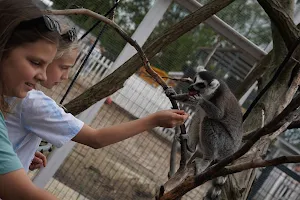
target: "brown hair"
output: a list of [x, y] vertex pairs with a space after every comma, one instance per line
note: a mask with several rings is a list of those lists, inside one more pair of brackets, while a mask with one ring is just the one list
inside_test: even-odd
[[[27, 28], [20, 28], [20, 23], [38, 18], [43, 16], [41, 10], [34, 5], [31, 0], [0, 0], [0, 62], [13, 49], [24, 44], [37, 42], [39, 40], [45, 40], [52, 43], [57, 44], [60, 38], [60, 36], [57, 31], [41, 29], [41, 26], [38, 26], [38, 24], [31, 24], [31, 26]], [[0, 78], [0, 112], [7, 112], [8, 107], [4, 99], [4, 92], [5, 84]]]

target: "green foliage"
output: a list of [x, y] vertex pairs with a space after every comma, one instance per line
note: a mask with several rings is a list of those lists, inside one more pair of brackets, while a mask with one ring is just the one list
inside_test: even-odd
[[[256, 0], [237, 0], [231, 4], [227, 7], [216, 14], [220, 18], [231, 26], [237, 31], [246, 37], [257, 45], [264, 47], [271, 41], [271, 34], [270, 21], [267, 15], [261, 7]], [[204, 4], [212, 0], [201, 0], [200, 3]]]
[[[203, 63], [200, 61], [205, 59], [206, 54], [202, 54], [202, 58], [199, 52], [201, 47], [211, 47], [214, 45], [217, 35], [210, 27], [202, 24], [193, 30], [184, 35], [167, 47], [166, 47], [155, 57], [150, 61], [153, 65], [167, 71], [179, 71], [188, 66], [196, 66]], [[238, 31], [255, 43], [263, 47], [270, 42], [271, 35], [270, 30], [270, 24], [267, 16], [256, 1], [250, 0], [238, 0], [217, 14], [222, 19]], [[144, 0], [135, 1], [133, 0], [121, 0], [115, 14], [115, 22], [125, 30], [130, 36], [144, 17], [152, 5], [154, 1]], [[61, 0], [54, 0], [54, 8], [62, 9], [77, 6], [87, 8], [103, 15], [113, 6], [114, 0], [75, 0], [71, 1]], [[150, 41], [156, 38], [169, 27], [183, 19], [189, 12], [174, 2], [165, 14], [163, 18], [153, 32], [148, 40]], [[114, 61], [126, 43], [115, 31], [110, 28], [105, 31], [101, 39], [101, 44], [109, 54], [105, 54]], [[70, 18], [77, 23], [82, 28], [86, 30], [90, 28], [97, 20], [80, 15], [76, 16]], [[96, 36], [100, 32], [101, 26], [91, 33]], [[222, 46], [233, 46], [230, 44], [222, 41]], [[200, 2], [205, 4], [209, 0], [204, 0]]]
[[[153, 65], [166, 71], [181, 71], [185, 68], [189, 66], [195, 66], [199, 65], [199, 47], [210, 46], [214, 43], [214, 41], [217, 35], [212, 29], [207, 26], [203, 25], [199, 25], [198, 27], [185, 34], [168, 46], [163, 49], [158, 55], [151, 60], [151, 62]], [[183, 19], [189, 13], [177, 4], [172, 4], [157, 27], [155, 29], [149, 39], [150, 41], [157, 37], [171, 26]]]

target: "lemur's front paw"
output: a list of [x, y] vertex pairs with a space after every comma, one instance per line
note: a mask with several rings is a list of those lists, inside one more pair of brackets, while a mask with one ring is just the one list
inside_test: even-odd
[[167, 87], [169, 88], [165, 89], [165, 92], [166, 96], [170, 97], [171, 96], [176, 95], [176, 91], [171, 87]]
[[179, 143], [181, 140], [181, 138], [185, 140], [189, 140], [189, 135], [188, 134], [184, 134], [178, 133], [180, 134], [175, 134], [175, 138]]
[[197, 95], [190, 96], [189, 101], [190, 102], [195, 105], [198, 104], [202, 104], [204, 100], [203, 96], [201, 94], [197, 94]]
[[187, 101], [189, 98], [189, 97], [188, 93], [178, 94], [176, 94], [176, 92], [172, 87], [168, 87], [165, 91], [165, 92], [168, 97], [173, 99], [174, 100], [180, 101], [183, 102]]

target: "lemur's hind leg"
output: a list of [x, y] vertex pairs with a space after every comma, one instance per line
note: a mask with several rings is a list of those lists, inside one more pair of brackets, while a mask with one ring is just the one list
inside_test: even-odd
[[206, 168], [210, 166], [214, 159], [214, 153], [213, 148], [209, 148], [205, 147], [202, 146], [200, 151], [199, 148], [194, 154], [191, 159], [192, 161], [195, 165], [195, 175], [198, 175], [203, 172]]
[[195, 175], [198, 175], [202, 173], [205, 169], [209, 167], [213, 160], [202, 158], [196, 158], [192, 161], [195, 163]]
[[198, 148], [194, 153], [189, 160], [187, 164], [190, 165], [188, 164], [194, 163], [195, 167], [195, 174], [193, 175], [197, 175], [199, 174], [203, 171], [209, 166], [211, 162], [209, 160], [203, 159], [203, 154]]
[[206, 118], [203, 120], [199, 144], [200, 149], [203, 154], [203, 158], [195, 158], [194, 161], [196, 169], [195, 168], [196, 175], [198, 175], [209, 167], [213, 161], [217, 160], [219, 156], [219, 151], [222, 151], [222, 149], [224, 141], [224, 134], [227, 134], [226, 130], [224, 130], [224, 127], [217, 122], [208, 118]]

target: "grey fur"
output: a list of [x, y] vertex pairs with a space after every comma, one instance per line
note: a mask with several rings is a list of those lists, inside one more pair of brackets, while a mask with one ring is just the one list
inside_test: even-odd
[[[195, 150], [194, 155], [190, 158], [189, 162], [195, 162], [196, 170], [196, 175], [200, 174], [203, 171], [214, 161], [218, 161], [232, 154], [237, 151], [241, 143], [242, 137], [242, 112], [237, 100], [228, 87], [226, 83], [216, 77], [213, 73], [206, 71], [197, 72], [193, 85], [192, 83], [189, 88], [190, 94], [182, 95], [173, 95], [172, 97], [175, 99], [192, 106], [195, 108], [195, 114], [193, 118], [188, 132], [189, 136], [188, 144], [190, 149]], [[201, 152], [202, 156], [199, 156], [199, 151]]]

